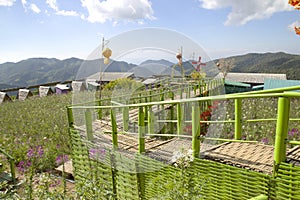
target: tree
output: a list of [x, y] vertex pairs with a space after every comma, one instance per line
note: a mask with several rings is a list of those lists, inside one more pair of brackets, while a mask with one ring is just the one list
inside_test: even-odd
[[193, 71], [192, 71], [190, 75], [192, 79], [201, 79], [206, 77], [206, 73], [204, 72], [199, 72], [195, 70]]
[[221, 58], [217, 64], [217, 66], [219, 70], [222, 74], [224, 78], [226, 77], [229, 71], [233, 68], [235, 64], [235, 60], [234, 58], [228, 59], [226, 59], [222, 58], [222, 60]]

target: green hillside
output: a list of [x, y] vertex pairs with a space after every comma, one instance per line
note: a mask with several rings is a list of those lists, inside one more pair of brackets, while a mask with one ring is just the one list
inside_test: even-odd
[[[104, 66], [100, 67], [103, 63], [102, 59], [85, 61], [77, 58], [73, 58], [62, 60], [51, 58], [32, 58], [15, 63], [10, 62], [8, 63], [0, 64], [0, 89], [16, 87], [24, 87], [34, 85], [43, 84], [51, 82], [71, 80], [84, 78], [99, 71], [100, 69], [110, 72], [125, 72], [137, 70], [137, 65], [116, 61], [111, 63], [108, 67]], [[231, 72], [268, 73], [286, 73], [288, 79], [300, 80], [300, 55], [294, 55], [281, 52], [277, 53], [252, 53], [244, 55], [229, 57], [224, 59], [232, 59], [236, 60], [234, 66], [231, 70]], [[162, 64], [165, 66], [169, 64], [170, 68], [174, 65], [170, 62], [165, 60], [155, 61], [150, 60], [143, 63], [149, 65], [155, 63]], [[194, 69], [192, 65], [188, 62], [184, 62], [184, 66], [186, 74], [190, 74]], [[170, 69], [162, 69], [162, 74], [170, 74]], [[220, 60], [214, 60], [215, 64]], [[151, 77], [151, 71], [147, 74]], [[156, 72], [160, 70], [153, 70]]]
[[[300, 80], [300, 55], [296, 55], [288, 54], [281, 52], [277, 53], [263, 53], [265, 54], [252, 53], [244, 55], [225, 58], [226, 59], [230, 59], [234, 58], [235, 62], [235, 65], [231, 72], [238, 72], [261, 73], [283, 73], [287, 74], [287, 79]], [[218, 62], [218, 60], [215, 61]]]

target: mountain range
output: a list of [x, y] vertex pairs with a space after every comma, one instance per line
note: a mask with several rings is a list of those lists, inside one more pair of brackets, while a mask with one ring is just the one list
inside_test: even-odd
[[[149, 77], [155, 74], [170, 74], [174, 63], [166, 60], [147, 60], [139, 65], [132, 64], [121, 61], [113, 61], [108, 67], [104, 65], [102, 59], [94, 60], [84, 60], [76, 58], [72, 58], [61, 60], [54, 58], [32, 58], [15, 63], [11, 62], [0, 64], [0, 90], [2, 89], [18, 87], [25, 87], [59, 81], [63, 82], [64, 81], [77, 79], [78, 80], [100, 71], [115, 72], [134, 72], [136, 76]], [[234, 59], [234, 63], [233, 68], [229, 71], [234, 72], [265, 73], [283, 73], [287, 74], [287, 78], [296, 80], [300, 78], [300, 55], [294, 55], [281, 52], [276, 53], [251, 53], [244, 55], [235, 56], [224, 58], [224, 60], [230, 59]], [[190, 74], [195, 68], [188, 62], [184, 62], [183, 64], [186, 74]], [[218, 63], [221, 59], [217, 59], [212, 62]], [[175, 68], [179, 73], [180, 69]], [[211, 63], [207, 63], [208, 67]]]

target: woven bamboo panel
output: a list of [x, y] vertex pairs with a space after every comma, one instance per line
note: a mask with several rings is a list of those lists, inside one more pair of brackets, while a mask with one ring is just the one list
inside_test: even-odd
[[163, 165], [157, 161], [141, 158], [142, 159], [147, 170], [152, 169], [152, 171], [145, 172], [145, 199], [166, 199], [170, 198], [170, 192], [172, 192], [171, 197], [177, 198], [181, 195], [180, 191], [183, 186], [189, 189], [183, 190], [183, 194], [187, 195], [188, 199], [238, 199], [236, 200], [247, 199], [263, 194], [267, 195], [270, 177], [268, 175], [219, 163], [212, 161], [196, 159], [190, 167], [183, 174], [181, 169], [166, 165]]
[[293, 164], [281, 163], [279, 167], [278, 172], [274, 181], [274, 184], [271, 191], [271, 197], [272, 199], [281, 200], [287, 200], [285, 199], [294, 200], [299, 200], [300, 198], [300, 167], [298, 166], [294, 166]]

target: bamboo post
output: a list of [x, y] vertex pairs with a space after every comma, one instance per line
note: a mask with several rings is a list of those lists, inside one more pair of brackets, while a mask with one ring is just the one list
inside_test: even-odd
[[113, 109], [110, 110], [111, 120], [112, 132], [112, 136], [113, 150], [117, 150], [118, 149], [118, 145], [117, 130], [116, 117], [115, 110]]
[[194, 102], [192, 106], [192, 144], [193, 156], [195, 157], [199, 157], [200, 147], [200, 108], [198, 103], [196, 102]]
[[87, 139], [90, 141], [94, 140], [93, 139], [92, 124], [92, 113], [90, 109], [86, 109], [85, 114], [86, 131], [87, 135]]
[[129, 130], [129, 107], [123, 107], [123, 113], [122, 111], [123, 119], [123, 131], [125, 132]]
[[[174, 110], [175, 108], [173, 103], [170, 108], [170, 120], [173, 120], [174, 118]], [[174, 134], [174, 125], [172, 121], [170, 124], [169, 122], [170, 126], [170, 134]], [[174, 100], [174, 94], [175, 93], [171, 92], [171, 100]]]
[[9, 158], [10, 166], [11, 174], [13, 185], [14, 188], [16, 185], [16, 177], [15, 166], [15, 162], [13, 158]]
[[182, 110], [183, 110], [182, 106], [179, 102], [177, 105], [177, 134], [180, 135], [182, 134], [183, 130], [183, 125], [182, 127], [183, 123], [183, 114]]
[[138, 137], [139, 135], [138, 139], [139, 145], [138, 152], [141, 153], [145, 152], [145, 144], [144, 129], [145, 129], [144, 124], [144, 116], [143, 107], [139, 107], [138, 120]]
[[154, 124], [155, 126], [154, 121], [154, 112], [152, 111], [152, 107], [149, 107], [148, 112], [148, 134], [153, 134], [155, 133], [155, 129]]
[[74, 121], [72, 109], [71, 107], [67, 107], [67, 114], [68, 120], [69, 128], [73, 128], [74, 126]]
[[234, 138], [235, 140], [239, 140], [241, 139], [242, 119], [242, 100], [240, 99], [235, 99], [235, 134]]
[[274, 156], [275, 166], [273, 173], [276, 173], [277, 169], [276, 169], [278, 165], [286, 159], [286, 144], [288, 129], [289, 118], [290, 104], [290, 99], [287, 97], [279, 97], [278, 100], [278, 110], [277, 119], [276, 132], [275, 143]]
[[[100, 107], [98, 110], [98, 119], [101, 120], [102, 118], [102, 110]], [[98, 106], [101, 106], [101, 100], [100, 100], [98, 101], [97, 102]]]

